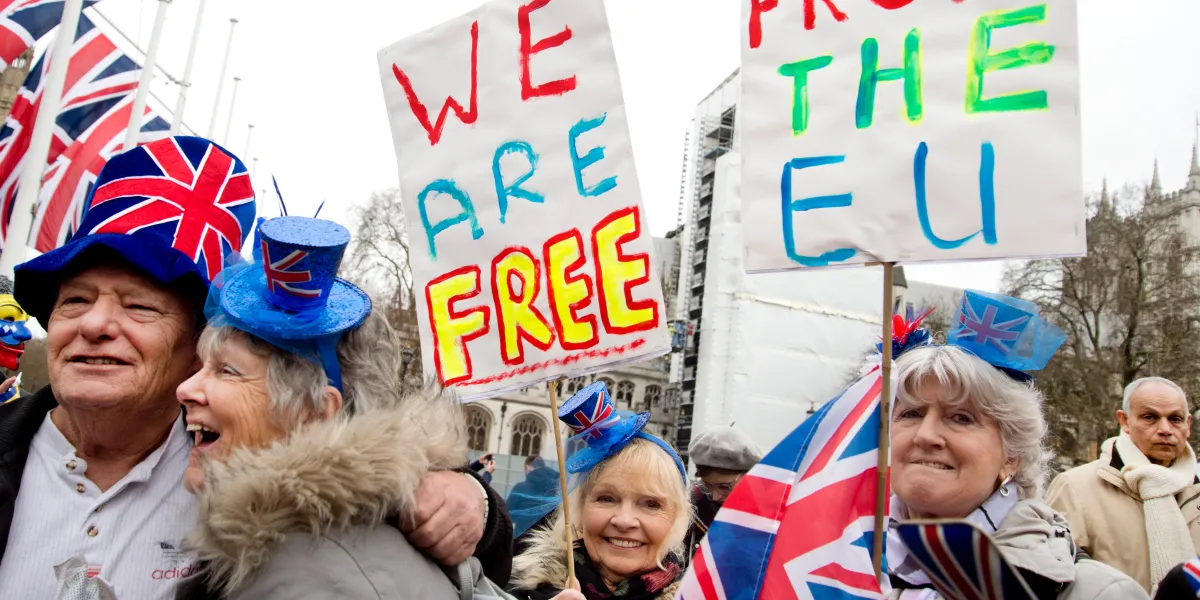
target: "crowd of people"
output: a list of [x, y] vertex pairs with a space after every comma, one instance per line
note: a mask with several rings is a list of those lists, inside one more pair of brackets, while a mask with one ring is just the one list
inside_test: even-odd
[[[240, 231], [253, 235], [254, 260], [237, 263], [242, 239], [222, 239], [199, 255], [180, 252], [172, 226], [116, 230], [103, 210], [89, 211], [70, 243], [16, 267], [13, 296], [46, 330], [50, 385], [0, 406], [0, 598], [192, 599], [419, 598], [506, 597], [533, 600], [672, 599], [692, 556], [739, 481], [763, 458], [763, 450], [733, 425], [696, 434], [689, 448], [695, 482], [672, 445], [644, 431], [649, 414], [617, 410], [603, 382], [589, 386], [566, 401], [559, 416], [573, 433], [563, 468], [569, 475], [568, 506], [562, 507], [559, 470], [533, 455], [507, 501], [488, 485], [496, 463], [489, 454], [468, 465], [464, 420], [453, 391], [433, 385], [411, 390], [402, 385], [398, 336], [366, 293], [336, 276], [350, 232], [327, 220], [292, 216], [255, 222], [251, 190], [248, 209], [235, 214]], [[986, 531], [1040, 599], [1193, 598], [1184, 568], [1200, 546], [1200, 491], [1188, 400], [1179, 385], [1154, 376], [1129, 383], [1115, 418], [1121, 433], [1103, 444], [1099, 459], [1050, 479], [1046, 421], [1031, 365], [1006, 363], [948, 337], [946, 344], [905, 347], [897, 359], [898, 387], [891, 419], [891, 529], [910, 518], [966, 519]], [[147, 171], [177, 161], [225, 160], [230, 182], [246, 175], [245, 165], [223, 148], [197, 137], [173, 137], [114, 156], [100, 174], [92, 193], [110, 198], [149, 196]], [[933, 584], [895, 534], [887, 536], [886, 559], [892, 598], [937, 598]], [[575, 420], [572, 414], [611, 414], [599, 424]], [[303, 269], [306, 277], [284, 277], [286, 268]], [[283, 268], [281, 256], [301, 256]]]

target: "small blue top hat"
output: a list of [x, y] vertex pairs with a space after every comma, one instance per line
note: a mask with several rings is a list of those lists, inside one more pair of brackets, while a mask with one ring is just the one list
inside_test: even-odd
[[204, 290], [225, 265], [226, 256], [239, 252], [250, 230], [256, 210], [254, 193], [247, 168], [236, 156], [213, 142], [198, 137], [176, 136], [151, 142], [114, 156], [105, 164], [87, 198], [80, 227], [68, 243], [15, 267], [14, 298], [45, 326], [57, 296], [57, 277], [81, 257], [100, 247], [108, 250], [164, 286], [187, 281]]
[[341, 389], [340, 369], [336, 356], [336, 345], [342, 334], [360, 325], [370, 313], [372, 305], [367, 294], [355, 286], [335, 277], [350, 239], [349, 230], [329, 220], [295, 216], [286, 216], [262, 221], [256, 233], [256, 262], [232, 268], [223, 280], [214, 285], [214, 293], [219, 295], [220, 324], [227, 324], [260, 338], [276, 346], [322, 364], [332, 384]]
[[1067, 337], [1062, 330], [1039, 315], [1037, 305], [1032, 302], [1002, 295], [966, 289], [957, 314], [947, 335], [947, 343], [965, 349], [1018, 380], [1027, 381], [1033, 378], [1028, 372], [1042, 370]]

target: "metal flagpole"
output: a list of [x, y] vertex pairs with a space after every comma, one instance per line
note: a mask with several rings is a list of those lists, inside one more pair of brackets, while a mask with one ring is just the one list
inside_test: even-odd
[[234, 31], [238, 21], [235, 17], [230, 19], [231, 26], [218, 84], [217, 93], [213, 104], [213, 108], [208, 129], [206, 136], [211, 140], [214, 135], [221, 97], [223, 92], [223, 88], [232, 47]]
[[248, 124], [248, 131], [243, 153], [240, 155], [243, 157], [248, 157], [253, 130], [255, 126], [254, 124]]
[[132, 149], [137, 145], [137, 141], [141, 128], [143, 115], [150, 86], [152, 80], [159, 47], [161, 42], [163, 26], [165, 22], [167, 11], [171, 0], [159, 0], [152, 32], [138, 88], [136, 93], [123, 147], [123, 149]]
[[[251, 179], [253, 182], [257, 168], [258, 160], [260, 160], [256, 157], [252, 160]], [[265, 190], [264, 193], [265, 195]]]
[[228, 146], [230, 143], [230, 135], [239, 84], [242, 78], [236, 76], [232, 78], [234, 82], [230, 105], [228, 111], [226, 127], [222, 139], [222, 144]]
[[83, 0], [65, 0], [57, 38], [49, 58], [51, 62], [47, 76], [40, 107], [35, 122], [23, 169], [18, 182], [19, 187], [0, 260], [0, 273], [11, 277], [15, 266], [25, 261], [27, 243], [49, 153], [55, 122], [58, 115]]
[[181, 130], [183, 123], [183, 117], [186, 105], [188, 91], [192, 84], [191, 77], [197, 48], [201, 30], [206, 0], [199, 0], [199, 5], [195, 19], [195, 23], [189, 50], [186, 61], [182, 80], [170, 130], [170, 135], [177, 135]]

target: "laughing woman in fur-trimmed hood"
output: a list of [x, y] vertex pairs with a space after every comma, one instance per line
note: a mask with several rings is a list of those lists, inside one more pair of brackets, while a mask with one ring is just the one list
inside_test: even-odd
[[[351, 599], [458, 598], [457, 588], [435, 562], [413, 547], [391, 518], [414, 514], [414, 495], [427, 472], [464, 465], [466, 455], [461, 414], [452, 395], [432, 388], [401, 397], [399, 343], [393, 330], [360, 290], [331, 276], [312, 304], [290, 284], [265, 285], [262, 265], [255, 264], [231, 274], [214, 297], [219, 305], [199, 341], [200, 371], [181, 385], [177, 393], [197, 442], [184, 483], [198, 498], [198, 527], [188, 541], [205, 568], [182, 587], [176, 598], [293, 600], [337, 597]], [[336, 274], [337, 256], [323, 258], [321, 246], [332, 223], [289, 217], [287, 222], [266, 221], [259, 230], [271, 256], [290, 256], [293, 239], [309, 253], [294, 269]]]

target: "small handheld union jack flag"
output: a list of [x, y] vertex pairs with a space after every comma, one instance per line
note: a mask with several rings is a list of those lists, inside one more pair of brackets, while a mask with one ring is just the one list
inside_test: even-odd
[[941, 595], [948, 600], [1033, 600], [1037, 598], [1019, 573], [1004, 558], [1000, 551], [984, 531], [966, 521], [910, 521], [899, 524], [899, 534], [904, 544]]

